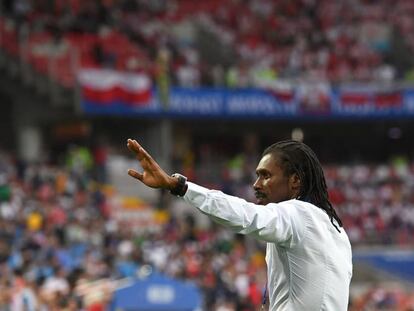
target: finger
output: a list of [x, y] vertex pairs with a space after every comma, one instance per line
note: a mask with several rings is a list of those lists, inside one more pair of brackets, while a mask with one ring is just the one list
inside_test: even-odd
[[131, 169], [128, 169], [128, 175], [129, 175], [134, 178], [139, 179], [137, 180], [143, 181], [143, 174], [140, 173], [135, 170]]
[[145, 152], [144, 154], [143, 152], [143, 148], [134, 140], [128, 139], [128, 141], [127, 145], [128, 149], [134, 153], [139, 161], [141, 161], [146, 158]]
[[151, 156], [147, 152], [136, 140], [133, 140], [134, 148], [138, 150], [139, 150], [139, 154], [145, 158], [149, 160], [153, 160]]
[[127, 146], [129, 150], [136, 154], [138, 154], [140, 152], [139, 147], [137, 148], [133, 140], [129, 139], [127, 141]]
[[130, 150], [136, 153], [141, 153], [143, 148], [142, 147], [136, 140], [128, 139], [127, 141], [127, 145]]

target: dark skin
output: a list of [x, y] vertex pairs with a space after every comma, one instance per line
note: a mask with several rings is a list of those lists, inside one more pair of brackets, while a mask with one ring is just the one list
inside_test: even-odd
[[149, 187], [154, 188], [171, 190], [175, 188], [178, 183], [178, 179], [172, 177], [168, 175], [148, 153], [144, 149], [136, 140], [128, 139], [127, 146], [130, 151], [134, 153], [142, 168], [143, 172], [141, 173], [133, 169], [129, 169], [128, 172], [129, 175], [137, 179]]
[[[257, 178], [253, 186], [256, 194], [258, 204], [263, 205], [270, 203], [276, 203], [290, 199], [297, 198], [300, 190], [300, 181], [297, 175], [287, 176], [272, 154], [268, 154], [263, 156], [258, 165], [256, 170]], [[127, 144], [128, 149], [134, 153], [144, 172], [141, 173], [133, 169], [128, 169], [128, 174], [132, 177], [140, 181], [149, 187], [153, 188], [171, 190], [175, 188], [178, 183], [178, 179], [167, 174], [136, 140], [128, 139]]]
[[278, 163], [278, 158], [277, 160], [273, 154], [266, 154], [261, 159], [256, 169], [257, 178], [253, 186], [257, 200], [257, 204], [264, 205], [271, 203], [276, 203], [296, 198], [298, 197], [300, 190], [300, 181], [297, 175], [293, 174], [289, 176], [286, 175], [282, 168]]

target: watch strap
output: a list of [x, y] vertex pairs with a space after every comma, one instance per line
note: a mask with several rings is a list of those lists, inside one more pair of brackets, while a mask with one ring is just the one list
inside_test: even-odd
[[181, 197], [185, 195], [186, 192], [188, 187], [187, 182], [187, 177], [177, 173], [173, 174], [170, 177], [177, 178], [178, 182], [175, 188], [170, 190], [170, 193], [173, 195]]

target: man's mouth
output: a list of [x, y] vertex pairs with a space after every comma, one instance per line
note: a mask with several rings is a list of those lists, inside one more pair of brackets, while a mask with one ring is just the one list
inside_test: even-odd
[[255, 195], [258, 204], [262, 204], [266, 198], [265, 194], [257, 192], [256, 191]]

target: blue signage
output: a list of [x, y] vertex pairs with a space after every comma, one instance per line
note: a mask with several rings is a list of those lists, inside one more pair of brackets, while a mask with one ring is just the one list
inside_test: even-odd
[[198, 288], [194, 284], [173, 279], [164, 275], [156, 273], [143, 280], [137, 279], [128, 286], [119, 289], [115, 291], [109, 310], [114, 311], [118, 311], [122, 310], [129, 311], [161, 311], [170, 310], [191, 311], [200, 310], [202, 302], [201, 294]]
[[378, 88], [360, 87], [354, 87], [330, 89], [313, 93], [309, 90], [305, 93], [295, 90], [283, 93], [268, 90], [256, 89], [200, 88], [196, 89], [172, 88], [169, 94], [169, 103], [165, 106], [160, 103], [156, 89], [152, 90], [149, 99], [144, 102], [138, 102], [132, 103], [119, 100], [112, 102], [100, 102], [84, 96], [81, 100], [81, 107], [86, 114], [95, 115], [99, 114], [168, 117], [203, 117], [226, 118], [292, 118], [341, 118], [414, 117], [414, 89], [393, 89], [383, 90]]

